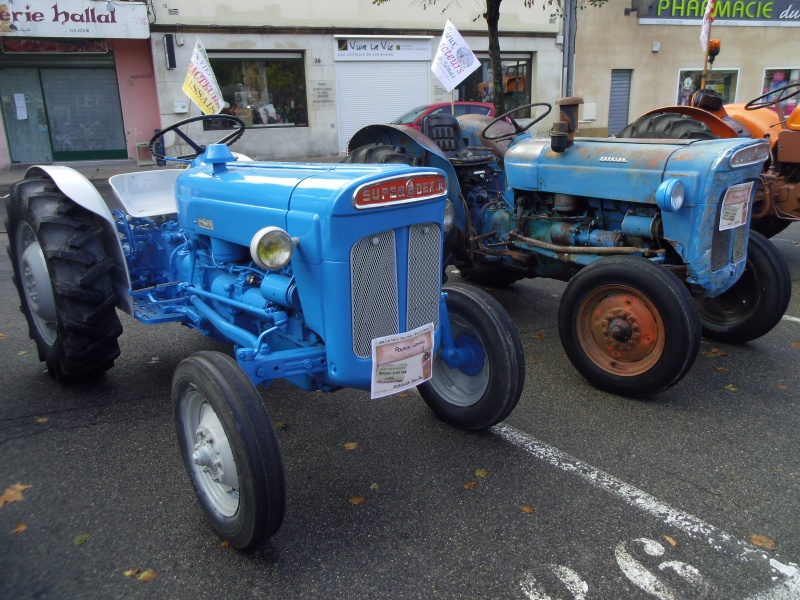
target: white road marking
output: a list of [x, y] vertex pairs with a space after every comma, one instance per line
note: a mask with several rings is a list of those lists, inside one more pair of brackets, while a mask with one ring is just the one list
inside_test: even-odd
[[754, 560], [764, 561], [768, 567], [787, 579], [779, 585], [750, 599], [753, 600], [781, 600], [785, 598], [797, 598], [800, 593], [800, 572], [794, 563], [784, 564], [752, 546], [694, 516], [670, 507], [651, 495], [623, 481], [556, 448], [539, 441], [505, 424], [500, 424], [490, 428], [496, 435], [559, 470], [578, 476], [593, 486], [604, 490], [624, 502], [659, 519], [667, 525], [679, 529], [692, 538], [705, 542], [718, 552], [743, 562]]
[[793, 322], [800, 323], [800, 318], [785, 315], [781, 317], [783, 318], [781, 319]]

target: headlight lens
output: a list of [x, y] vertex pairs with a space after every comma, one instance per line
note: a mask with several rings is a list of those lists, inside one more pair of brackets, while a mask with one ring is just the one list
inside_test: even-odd
[[447, 199], [445, 207], [444, 224], [444, 229], [445, 233], [449, 232], [453, 225], [455, 220], [455, 209], [453, 204], [451, 200]]
[[658, 188], [656, 194], [656, 203], [663, 211], [670, 212], [677, 212], [683, 206], [685, 199], [685, 188], [682, 182], [677, 179], [666, 179]]
[[270, 270], [279, 270], [288, 264], [292, 257], [294, 244], [287, 232], [278, 227], [270, 226], [259, 231], [252, 239], [250, 249], [252, 259], [261, 267]]

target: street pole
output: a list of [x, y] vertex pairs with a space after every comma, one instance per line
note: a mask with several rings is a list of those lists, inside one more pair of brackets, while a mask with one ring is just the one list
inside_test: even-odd
[[575, 44], [577, 21], [577, 0], [564, 0], [564, 27], [562, 53], [562, 76], [561, 97], [567, 97], [572, 96], [574, 92]]

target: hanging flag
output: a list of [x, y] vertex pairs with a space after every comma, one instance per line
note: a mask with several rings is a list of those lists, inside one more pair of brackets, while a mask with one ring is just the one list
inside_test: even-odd
[[454, 25], [448, 19], [431, 68], [449, 93], [473, 72], [480, 67], [480, 63], [466, 43]]
[[216, 114], [220, 112], [224, 105], [221, 92], [209, 62], [205, 48], [198, 37], [196, 41], [188, 71], [182, 89], [193, 102], [206, 114]]
[[713, 17], [715, 4], [715, 0], [708, 0], [703, 18], [700, 39], [701, 47], [704, 52], [706, 52], [708, 48], [711, 24], [714, 20]]

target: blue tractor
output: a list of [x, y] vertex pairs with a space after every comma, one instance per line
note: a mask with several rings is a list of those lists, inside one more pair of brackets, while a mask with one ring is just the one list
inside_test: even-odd
[[[233, 154], [228, 147], [244, 133], [244, 123], [232, 116], [203, 116], [180, 121], [150, 140], [157, 159], [183, 162], [187, 168], [146, 171], [112, 177], [114, 197], [107, 200], [79, 173], [65, 166], [32, 166], [7, 199], [9, 248], [16, 283], [30, 335], [51, 376], [60, 381], [85, 380], [108, 371], [120, 353], [118, 309], [147, 324], [177, 322], [234, 347], [232, 353], [201, 350], [179, 364], [172, 381], [174, 418], [186, 469], [205, 515], [220, 535], [237, 549], [251, 548], [273, 536], [283, 520], [286, 498], [284, 470], [276, 434], [257, 386], [282, 378], [306, 390], [334, 391], [344, 387], [369, 390], [374, 398], [414, 386], [439, 419], [465, 430], [484, 429], [504, 419], [518, 402], [524, 383], [524, 357], [517, 331], [503, 308], [489, 295], [465, 284], [442, 287], [443, 241], [451, 226], [447, 177], [440, 169], [402, 164], [370, 165], [260, 163]], [[234, 130], [214, 144], [203, 146], [198, 128], [206, 118]], [[193, 149], [185, 155], [164, 157], [161, 139], [172, 131]]]
[[[766, 141], [749, 139], [699, 140], [635, 140], [575, 138], [580, 97], [559, 99], [559, 115], [547, 138], [534, 138], [525, 131], [552, 112], [546, 102], [523, 106], [498, 117], [436, 115], [427, 118], [421, 133], [400, 125], [371, 125], [357, 132], [349, 142], [349, 163], [399, 163], [440, 168], [447, 173], [455, 223], [445, 239], [445, 261], [457, 267], [465, 278], [481, 285], [506, 286], [524, 278], [545, 277], [568, 281], [559, 306], [559, 334], [566, 353], [579, 372], [599, 389], [635, 398], [652, 396], [681, 381], [697, 356], [702, 335], [728, 343], [746, 342], [770, 332], [787, 308], [792, 283], [783, 257], [762, 235], [750, 231], [751, 209], [762, 166], [769, 154]], [[532, 109], [535, 116], [523, 126], [520, 113]]]

